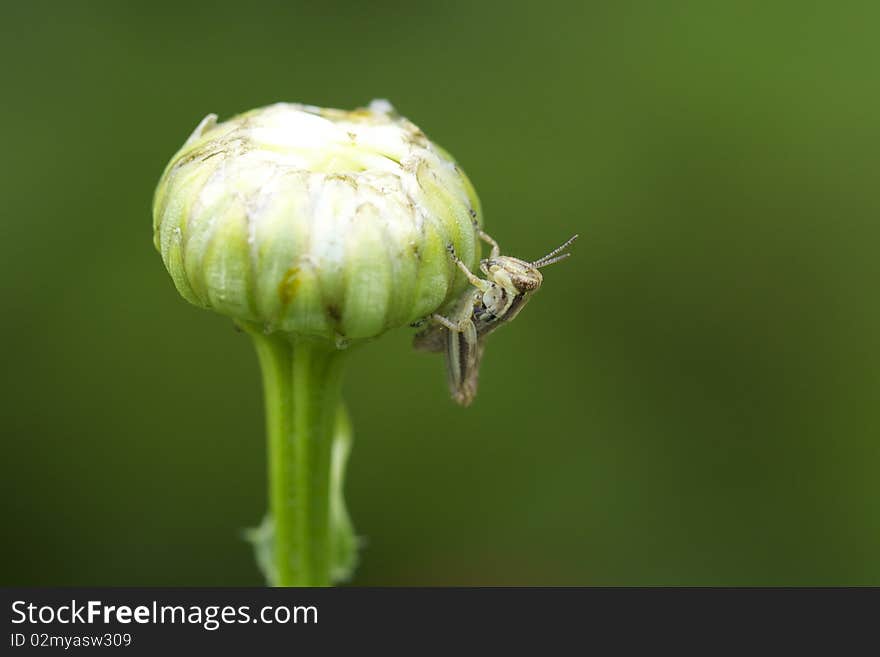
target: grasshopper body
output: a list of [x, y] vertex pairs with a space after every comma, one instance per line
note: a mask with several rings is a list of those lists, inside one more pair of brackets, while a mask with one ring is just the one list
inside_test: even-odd
[[539, 269], [568, 257], [570, 253], [562, 253], [578, 236], [574, 236], [563, 244], [538, 260], [530, 262], [509, 256], [501, 256], [498, 243], [478, 228], [478, 236], [491, 246], [490, 258], [480, 261], [480, 270], [487, 278], [482, 279], [472, 273], [449, 246], [450, 256], [467, 277], [473, 288], [464, 293], [448, 318], [438, 314], [430, 315], [431, 326], [415, 335], [414, 347], [419, 350], [445, 353], [449, 386], [452, 397], [459, 405], [468, 406], [473, 400], [477, 391], [478, 375], [487, 336], [500, 326], [513, 320], [543, 283], [543, 277]]

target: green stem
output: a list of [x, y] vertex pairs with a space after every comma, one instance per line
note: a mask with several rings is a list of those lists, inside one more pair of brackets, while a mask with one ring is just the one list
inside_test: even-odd
[[278, 586], [328, 586], [349, 572], [354, 558], [354, 538], [342, 500], [342, 479], [350, 438], [348, 421], [341, 403], [341, 385], [345, 352], [321, 341], [262, 332], [248, 328], [254, 341], [263, 376], [267, 428], [270, 522], [254, 540], [264, 543], [258, 546], [270, 584]]

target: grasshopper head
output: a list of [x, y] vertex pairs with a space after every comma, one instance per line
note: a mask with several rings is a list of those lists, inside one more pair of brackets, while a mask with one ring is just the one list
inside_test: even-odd
[[482, 294], [482, 302], [486, 310], [485, 319], [489, 322], [494, 322], [502, 319], [506, 322], [512, 321], [525, 305], [531, 295], [539, 289], [543, 281], [543, 275], [532, 264], [513, 257], [501, 256], [481, 262], [481, 267], [486, 274], [490, 285]]
[[481, 261], [480, 267], [491, 283], [498, 285], [515, 294], [524, 295], [531, 293], [539, 289], [543, 281], [543, 277], [539, 269], [567, 258], [571, 253], [562, 253], [579, 235], [575, 235], [564, 243], [536, 261], [530, 262], [508, 256], [500, 256]]
[[487, 284], [480, 297], [482, 308], [477, 314], [478, 319], [482, 322], [478, 330], [487, 333], [501, 324], [513, 320], [532, 294], [539, 289], [543, 281], [543, 276], [533, 264], [508, 256], [499, 256], [481, 261], [481, 269], [486, 276]]
[[515, 294], [526, 294], [536, 291], [541, 285], [543, 281], [543, 276], [533, 264], [510, 256], [499, 256], [499, 257], [486, 260], [481, 263], [481, 268], [491, 282]]
[[522, 308], [530, 296], [539, 289], [543, 282], [543, 277], [539, 269], [568, 257], [570, 253], [560, 253], [578, 237], [575, 235], [562, 245], [536, 261], [528, 262], [511, 256], [499, 256], [481, 261], [480, 268], [487, 278], [488, 286], [482, 293], [482, 303], [485, 309], [483, 318], [487, 323], [512, 320]]

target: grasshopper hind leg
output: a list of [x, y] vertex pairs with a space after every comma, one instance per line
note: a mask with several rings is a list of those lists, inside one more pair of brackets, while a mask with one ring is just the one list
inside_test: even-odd
[[462, 406], [468, 406], [473, 400], [476, 394], [477, 378], [480, 356], [482, 350], [474, 323], [469, 318], [460, 322], [457, 327], [447, 329], [446, 362], [449, 388], [452, 398]]
[[413, 345], [417, 350], [429, 352], [443, 352], [446, 363], [448, 385], [452, 399], [462, 406], [468, 406], [474, 399], [477, 389], [478, 371], [483, 350], [482, 342], [473, 319], [474, 308], [480, 299], [482, 294], [480, 290], [475, 290], [461, 298], [451, 316], [447, 317], [436, 313], [429, 316], [429, 326], [415, 335]]

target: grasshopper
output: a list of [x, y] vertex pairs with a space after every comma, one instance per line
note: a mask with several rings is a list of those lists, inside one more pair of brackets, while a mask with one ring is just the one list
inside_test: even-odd
[[491, 246], [490, 258], [480, 260], [480, 269], [487, 279], [478, 278], [458, 257], [450, 243], [447, 248], [454, 264], [463, 272], [474, 289], [464, 292], [449, 317], [434, 313], [427, 319], [432, 324], [414, 337], [414, 349], [431, 352], [445, 352], [448, 382], [452, 398], [462, 406], [469, 406], [476, 395], [479, 369], [488, 335], [502, 325], [514, 319], [543, 282], [543, 277], [539, 269], [563, 260], [571, 254], [563, 251], [579, 236], [575, 235], [540, 259], [530, 262], [509, 256], [502, 256], [498, 243], [475, 225], [479, 238]]

